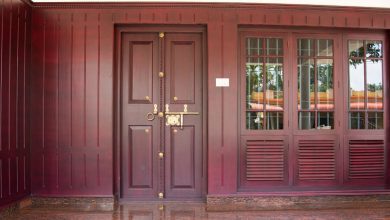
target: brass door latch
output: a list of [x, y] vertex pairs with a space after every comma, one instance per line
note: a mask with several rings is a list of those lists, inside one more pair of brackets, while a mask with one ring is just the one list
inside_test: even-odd
[[164, 115], [164, 113], [162, 112], [158, 112], [158, 106], [159, 105], [155, 104], [153, 106], [153, 112], [151, 112], [147, 113], [146, 118], [148, 121], [152, 121], [154, 120], [156, 115], [159, 117], [163, 117]]
[[199, 115], [199, 112], [189, 112], [188, 109], [188, 105], [185, 104], [182, 112], [170, 112], [169, 109], [169, 104], [166, 104], [165, 112], [166, 122], [166, 126], [180, 126], [180, 129], [183, 129], [184, 119], [184, 115]]

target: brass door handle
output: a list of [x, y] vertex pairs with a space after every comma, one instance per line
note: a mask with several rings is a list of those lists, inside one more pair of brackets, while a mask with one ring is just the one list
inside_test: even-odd
[[149, 121], [153, 121], [155, 119], [155, 115], [153, 113], [149, 112], [148, 114], [147, 112], [146, 119]]
[[152, 121], [154, 120], [156, 115], [160, 115], [158, 112], [158, 106], [159, 105], [155, 104], [153, 106], [153, 112], [149, 112], [146, 114], [146, 118], [148, 121]]

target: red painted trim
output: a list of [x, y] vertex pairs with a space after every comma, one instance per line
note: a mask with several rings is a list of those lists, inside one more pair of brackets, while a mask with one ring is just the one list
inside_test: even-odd
[[[58, 8], [58, 7], [65, 8], [107, 8], [130, 7], [150, 7], [154, 8], [157, 7], [163, 7], [172, 8], [179, 7], [202, 8], [234, 8], [269, 9], [281, 10], [290, 9], [300, 10], [305, 9], [323, 10], [342, 11], [360, 11], [358, 12], [366, 11], [389, 12], [390, 9], [378, 8], [357, 7], [339, 6], [301, 5], [287, 4], [273, 4], [239, 3], [161, 3], [157, 2], [149, 3], [145, 3], [113, 2], [115, 3], [105, 2], [100, 3], [94, 2], [51, 2], [47, 3], [37, 2], [32, 2], [33, 7]], [[32, 1], [30, 0], [24, 0], [27, 1]]]

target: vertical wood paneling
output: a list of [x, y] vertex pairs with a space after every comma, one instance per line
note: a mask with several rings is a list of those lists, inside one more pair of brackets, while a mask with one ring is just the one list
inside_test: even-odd
[[219, 23], [210, 23], [207, 27], [208, 39], [208, 51], [207, 49], [208, 57], [208, 116], [210, 120], [208, 128], [210, 132], [214, 133], [208, 137], [208, 187], [208, 194], [216, 194], [222, 192], [223, 178], [224, 172], [222, 172], [223, 167], [221, 167], [221, 149], [222, 143], [221, 139], [222, 135], [222, 123], [221, 114], [222, 110], [221, 101], [221, 91], [214, 89], [215, 83], [215, 78], [220, 77], [221, 75], [221, 67], [222, 63], [220, 57], [220, 52], [222, 49], [221, 39], [222, 29], [222, 25]]
[[58, 187], [60, 191], [71, 188], [71, 178], [70, 159], [71, 137], [71, 82], [72, 78], [71, 74], [72, 62], [72, 31], [71, 14], [59, 14], [58, 32], [59, 34], [57, 41], [58, 41], [58, 81], [57, 83], [58, 87], [57, 91], [58, 99], [58, 150], [58, 169], [61, 173], [58, 178]]
[[19, 199], [29, 194], [30, 190], [29, 178], [29, 170], [26, 170], [26, 160], [29, 161], [29, 148], [27, 139], [28, 125], [26, 102], [28, 92], [29, 50], [29, 45], [30, 35], [29, 31], [30, 21], [30, 11], [29, 6], [18, 0], [2, 0], [0, 3], [0, 59], [0, 137], [0, 207]]
[[[372, 14], [368, 12], [353, 12], [343, 13], [326, 9], [319, 15], [319, 9], [298, 10], [293, 8], [275, 9], [264, 8], [230, 10], [202, 7], [191, 9], [184, 7], [127, 8], [111, 10], [101, 9], [36, 9], [34, 15], [34, 33], [32, 40], [34, 55], [32, 59], [33, 71], [31, 97], [31, 115], [33, 115], [31, 129], [31, 139], [33, 144], [32, 157], [37, 161], [31, 164], [33, 173], [33, 193], [39, 195], [112, 195], [113, 173], [113, 106], [114, 32], [114, 24], [207, 24], [208, 102], [209, 117], [208, 134], [208, 190], [210, 194], [235, 192], [237, 188], [237, 61], [237, 24], [255, 24], [304, 26], [389, 28], [388, 15], [383, 15], [383, 19], [376, 17], [372, 20]], [[2, 103], [9, 103], [9, 65], [2, 65]], [[230, 79], [230, 88], [215, 88], [216, 77], [226, 77]], [[2, 44], [2, 62], [9, 64], [9, 44]], [[58, 37], [50, 37], [51, 22], [55, 22], [59, 15]], [[9, 124], [8, 115], [12, 113], [6, 108], [2, 108], [2, 124]], [[2, 17], [2, 26], [9, 29], [10, 19], [8, 14]], [[1, 138], [2, 147], [9, 146], [9, 139]], [[10, 128], [17, 129], [9, 126], [2, 126], [2, 135], [7, 133]], [[3, 171], [8, 169], [8, 161], [1, 163]], [[41, 168], [54, 162], [52, 169], [45, 170]], [[58, 157], [49, 149], [54, 149], [58, 144]], [[57, 180], [50, 177], [58, 175], [58, 170], [62, 171]], [[46, 162], [39, 160], [44, 155]], [[1, 187], [8, 187], [5, 181]], [[3, 37], [9, 41], [10, 35]], [[58, 190], [53, 190], [58, 182]], [[240, 22], [236, 21], [238, 14]]]
[[100, 155], [101, 187], [104, 187], [106, 193], [110, 192], [112, 195], [113, 175], [113, 162], [113, 145], [112, 147], [113, 139], [113, 73], [113, 65], [114, 67], [113, 58], [114, 27], [112, 24], [112, 14], [108, 13], [102, 13], [100, 16], [100, 52], [99, 91], [98, 95], [99, 99], [99, 109], [98, 107], [99, 115], [98, 119], [99, 135], [99, 143], [98, 143]]
[[33, 61], [32, 90], [32, 113], [38, 116], [33, 119], [34, 123], [31, 128], [33, 141], [32, 148], [32, 158], [43, 158], [32, 165], [32, 172], [33, 194], [38, 195], [112, 195], [112, 84], [112, 45], [113, 34], [111, 24], [112, 15], [96, 13], [35, 13], [34, 18], [34, 30], [32, 45], [35, 57]]
[[238, 124], [237, 117], [232, 117], [233, 115], [237, 115], [238, 107], [238, 92], [237, 54], [237, 34], [230, 34], [233, 33], [237, 33], [238, 29], [236, 18], [234, 15], [226, 13], [224, 17], [225, 23], [223, 27], [222, 37], [222, 47], [223, 49], [221, 53], [223, 53], [222, 60], [222, 76], [230, 79], [230, 87], [226, 88], [217, 88], [222, 91], [222, 108], [223, 113], [222, 122], [223, 135], [220, 139], [223, 141], [224, 163], [224, 192], [234, 193], [237, 189], [237, 180], [238, 138]]
[[31, 86], [33, 93], [31, 93], [31, 103], [34, 103], [35, 107], [31, 106], [31, 113], [29, 113], [35, 117], [31, 117], [31, 143], [34, 143], [34, 147], [32, 147], [31, 154], [31, 158], [34, 158], [35, 163], [31, 163], [31, 170], [33, 174], [32, 176], [37, 176], [40, 178], [32, 178], [32, 191], [36, 188], [43, 187], [44, 183], [42, 180], [43, 173], [42, 166], [43, 163], [41, 154], [44, 148], [43, 138], [43, 117], [42, 117], [44, 109], [43, 108], [43, 101], [42, 96], [44, 87], [43, 82], [43, 76], [44, 71], [43, 67], [44, 61], [43, 56], [44, 52], [44, 46], [43, 48], [44, 40], [44, 24], [45, 18], [42, 16], [34, 16], [32, 19], [32, 27], [35, 31], [32, 34], [32, 41], [43, 46], [41, 47], [34, 48], [34, 56], [32, 56], [31, 63], [35, 63], [31, 67], [31, 80]]
[[[230, 33], [236, 33], [237, 29], [234, 15], [224, 15], [216, 13], [210, 19], [217, 22], [208, 25], [208, 56], [209, 92], [208, 96], [209, 120], [208, 132], [214, 134], [209, 136], [209, 153], [208, 168], [209, 172], [208, 181], [208, 194], [229, 193], [236, 191], [237, 174], [236, 170], [237, 164], [237, 122], [235, 118], [230, 115], [237, 115], [237, 109], [235, 104], [237, 101], [237, 90], [236, 45], [232, 42], [237, 42], [236, 35]], [[215, 80], [220, 77], [225, 77], [230, 79], [230, 87], [226, 88], [215, 88]], [[223, 23], [220, 21], [230, 21]]]

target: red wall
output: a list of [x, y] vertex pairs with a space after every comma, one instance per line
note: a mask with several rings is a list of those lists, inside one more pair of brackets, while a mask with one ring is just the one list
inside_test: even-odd
[[30, 17], [31, 11], [29, 6], [20, 0], [4, 0], [0, 2], [0, 58], [0, 123], [1, 127], [0, 140], [0, 207], [30, 194], [30, 177], [29, 162], [30, 158], [28, 109], [29, 107], [28, 97], [29, 89], [28, 83], [30, 75], [29, 73], [30, 59]]
[[[114, 24], [200, 24], [207, 25], [208, 57], [208, 117], [208, 194], [236, 193], [237, 189], [238, 128], [237, 65], [238, 25], [291, 26], [390, 29], [390, 13], [384, 10], [356, 9], [341, 9], [318, 7], [268, 6], [236, 5], [234, 9], [230, 5], [196, 4], [169, 5], [159, 4], [150, 5], [146, 4], [38, 4], [33, 10], [32, 57], [32, 118], [31, 128], [32, 146], [32, 194], [37, 195], [61, 195], [72, 196], [77, 195], [104, 196], [111, 195], [118, 187], [119, 169], [114, 166], [114, 153], [119, 146], [114, 145], [116, 138], [113, 128], [114, 120], [114, 80], [115, 76], [114, 47]], [[216, 77], [229, 77], [231, 87], [222, 89], [214, 87]]]

